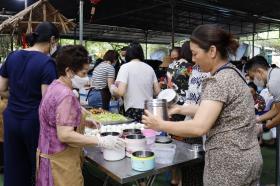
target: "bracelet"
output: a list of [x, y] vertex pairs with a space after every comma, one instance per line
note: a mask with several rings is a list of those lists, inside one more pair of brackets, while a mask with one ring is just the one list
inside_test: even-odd
[[265, 125], [267, 124], [263, 124], [262, 126], [263, 132], [267, 132], [271, 130]]

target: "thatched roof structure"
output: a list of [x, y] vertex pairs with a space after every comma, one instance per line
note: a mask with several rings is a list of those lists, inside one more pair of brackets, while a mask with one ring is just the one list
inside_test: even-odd
[[0, 33], [2, 33], [11, 34], [15, 32], [22, 33], [29, 33], [33, 31], [38, 24], [44, 21], [48, 21], [54, 23], [59, 29], [62, 33], [66, 33], [70, 31], [75, 25], [72, 20], [69, 20], [60, 13], [46, 0], [39, 0], [39, 1], [31, 5], [15, 15], [4, 21], [0, 26]]

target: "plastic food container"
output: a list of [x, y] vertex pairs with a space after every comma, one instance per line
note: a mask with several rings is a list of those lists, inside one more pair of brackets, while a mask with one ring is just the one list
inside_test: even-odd
[[153, 152], [149, 151], [137, 151], [132, 153], [131, 160], [132, 169], [133, 169], [137, 171], [147, 171], [153, 169], [154, 169], [155, 165], [155, 157]]
[[[123, 159], [125, 156], [125, 147], [118, 149], [108, 149], [104, 148], [102, 149], [103, 153], [103, 158], [108, 161], [117, 161]], [[104, 132], [106, 133], [101, 133], [101, 136], [106, 136], [111, 135], [117, 138], [121, 137], [120, 136], [120, 133], [114, 132]]]
[[172, 163], [175, 156], [176, 150], [176, 145], [171, 143], [172, 144], [160, 144], [154, 143], [156, 144], [151, 147], [151, 152], [152, 150], [155, 154], [155, 159], [156, 163], [163, 164], [170, 164]]

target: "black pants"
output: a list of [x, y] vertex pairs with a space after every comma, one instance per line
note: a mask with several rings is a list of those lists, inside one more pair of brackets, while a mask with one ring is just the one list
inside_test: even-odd
[[134, 119], [139, 122], [141, 122], [142, 118], [142, 116], [144, 113], [144, 109], [133, 108], [129, 108], [125, 113], [125, 116], [129, 118]]

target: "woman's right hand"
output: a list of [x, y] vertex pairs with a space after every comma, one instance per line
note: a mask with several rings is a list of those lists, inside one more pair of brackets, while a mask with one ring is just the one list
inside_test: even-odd
[[168, 113], [169, 118], [173, 117], [172, 116], [172, 115], [177, 114], [179, 114], [180, 110], [180, 105], [174, 105], [170, 107], [169, 106]]
[[117, 149], [124, 148], [125, 146], [125, 141], [122, 139], [115, 136], [109, 136], [111, 135], [102, 137], [101, 136], [97, 137], [98, 139], [98, 146], [102, 148], [111, 149]]

